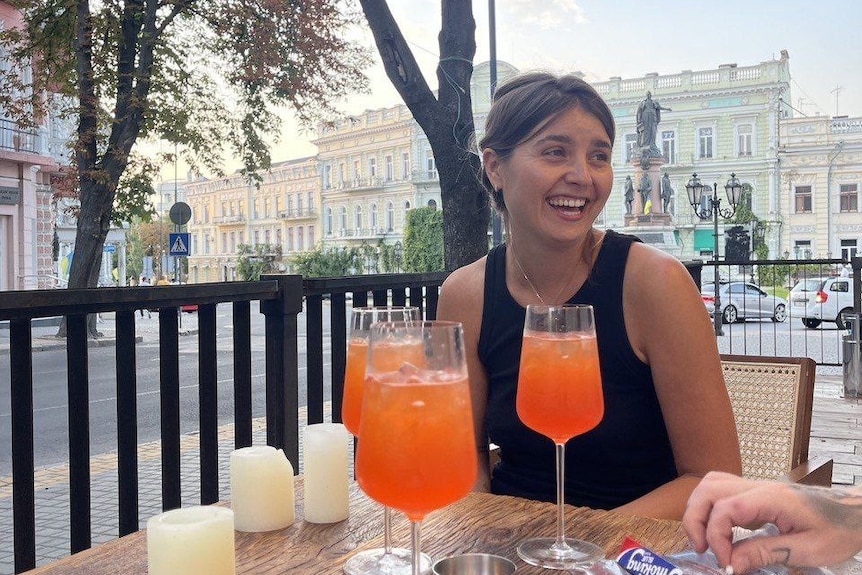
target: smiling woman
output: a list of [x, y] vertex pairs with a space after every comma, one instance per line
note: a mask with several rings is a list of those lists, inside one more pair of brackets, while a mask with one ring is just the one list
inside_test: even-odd
[[[740, 455], [729, 401], [722, 379], [716, 344], [696, 286], [680, 261], [629, 236], [593, 228], [611, 192], [613, 177], [611, 158], [616, 126], [608, 106], [590, 85], [577, 77], [532, 72], [514, 78], [497, 89], [480, 146], [484, 163], [483, 182], [505, 222], [507, 241], [476, 262], [452, 272], [442, 288], [437, 317], [464, 323], [479, 454], [486, 459], [489, 440], [499, 446], [500, 460], [490, 474], [488, 465], [481, 465], [477, 489], [549, 501], [556, 498], [555, 449], [551, 441], [523, 425], [514, 409], [526, 307], [584, 303], [594, 307], [605, 415], [598, 427], [568, 442], [564, 451], [571, 464], [565, 467], [566, 503], [661, 517], [681, 518], [685, 501], [701, 475], [712, 469], [740, 472]], [[672, 301], [662, 296], [669, 290], [678, 296]], [[580, 381], [564, 381], [564, 386], [578, 386]]]

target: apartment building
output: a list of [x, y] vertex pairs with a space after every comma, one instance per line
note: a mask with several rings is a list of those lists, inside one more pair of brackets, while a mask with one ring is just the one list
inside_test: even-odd
[[862, 216], [859, 209], [859, 193], [862, 186], [862, 118], [814, 116], [782, 120], [780, 127], [780, 159], [781, 189], [777, 199], [780, 207], [782, 244], [787, 255], [792, 258], [849, 258], [858, 254], [862, 233]]
[[[57, 281], [54, 271], [54, 238], [51, 175], [59, 169], [57, 161], [49, 155], [46, 147], [47, 119], [34, 128], [26, 128], [18, 125], [0, 107], [0, 290], [30, 289], [56, 287]], [[6, 2], [0, 1], [0, 28], [23, 27], [21, 13]], [[33, 72], [29, 65], [19, 71], [25, 84], [30, 82]], [[12, 63], [4, 59], [4, 54], [0, 51], [0, 67], [11, 68]]]
[[237, 279], [236, 268], [239, 245], [280, 245], [285, 257], [312, 248], [318, 242], [320, 194], [320, 182], [317, 159], [310, 157], [274, 163], [269, 170], [260, 174], [261, 182], [251, 182], [238, 172], [228, 177], [210, 180], [202, 178], [185, 183], [186, 200], [192, 210], [192, 218], [188, 226], [191, 239], [189, 262], [189, 281], [193, 283], [219, 281], [232, 281]]

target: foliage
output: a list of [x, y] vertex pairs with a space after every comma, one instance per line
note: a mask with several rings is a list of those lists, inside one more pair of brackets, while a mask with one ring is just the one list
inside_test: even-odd
[[325, 249], [319, 246], [312, 250], [299, 253], [291, 257], [290, 261], [293, 266], [294, 272], [306, 277], [327, 277], [353, 275], [362, 269], [364, 258], [364, 250], [356, 247], [338, 247]]
[[424, 272], [439, 271], [444, 269], [443, 254], [443, 217], [441, 212], [435, 208], [427, 206], [408, 210], [405, 231], [404, 254], [404, 267], [406, 272]]
[[143, 221], [139, 216], [132, 219], [129, 231], [126, 237], [127, 241], [127, 273], [131, 276], [140, 277], [144, 270], [144, 256], [153, 257], [154, 272], [156, 276], [168, 273], [168, 270], [161, 270], [161, 255], [170, 252], [169, 235], [174, 229], [173, 224], [165, 220]]
[[237, 247], [238, 258], [237, 263], [237, 272], [240, 278], [245, 281], [255, 281], [259, 280], [261, 275], [280, 271], [282, 260], [282, 250], [280, 245], [272, 244], [258, 244], [254, 246], [246, 244], [239, 244]]
[[[267, 135], [279, 133], [279, 110], [288, 106], [305, 124], [333, 119], [335, 102], [368, 84], [361, 71], [370, 61], [367, 52], [349, 41], [349, 31], [360, 15], [336, 0], [173, 0], [169, 2], [116, 0], [89, 3], [70, 0], [18, 0], [13, 4], [22, 11], [26, 29], [0, 31], [0, 50], [7, 50], [16, 64], [0, 71], [0, 105], [20, 126], [44, 116], [48, 91], [73, 102], [76, 130], [74, 156], [81, 206], [69, 287], [95, 287], [103, 245], [111, 223], [116, 197], [138, 202], [146, 189], [147, 168], [123, 178], [134, 159], [130, 156], [139, 139], [177, 143], [191, 169], [200, 172], [202, 166], [220, 175], [225, 145], [242, 159], [247, 177], [270, 165]], [[32, 64], [36, 71], [29, 75], [20, 73]]]

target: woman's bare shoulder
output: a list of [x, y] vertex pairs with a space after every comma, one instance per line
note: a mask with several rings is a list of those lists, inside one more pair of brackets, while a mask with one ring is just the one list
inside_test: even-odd
[[442, 284], [440, 298], [440, 306], [444, 309], [457, 309], [462, 312], [465, 306], [472, 307], [480, 303], [483, 293], [486, 256], [452, 272]]

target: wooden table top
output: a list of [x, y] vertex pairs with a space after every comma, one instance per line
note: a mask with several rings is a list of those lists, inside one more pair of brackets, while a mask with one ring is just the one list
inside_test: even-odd
[[[286, 529], [264, 533], [235, 533], [237, 575], [273, 575], [287, 573], [298, 575], [341, 575], [343, 562], [354, 550], [382, 546], [382, 507], [364, 495], [355, 484], [351, 486], [350, 517], [339, 523], [324, 525], [309, 524], [302, 519], [302, 478], [298, 476], [296, 486], [297, 502], [295, 523]], [[548, 570], [530, 566], [517, 557], [516, 545], [524, 539], [536, 536], [554, 537], [556, 514], [554, 505], [519, 498], [481, 493], [471, 493], [463, 499], [431, 514], [422, 523], [421, 548], [435, 560], [450, 555], [473, 552], [492, 553], [507, 557], [516, 563], [519, 574], [549, 574]], [[566, 506], [566, 535], [593, 541], [602, 546], [609, 557], [615, 557], [625, 536], [629, 535], [658, 552], [668, 553], [683, 550], [687, 544], [687, 538], [679, 522], [626, 516], [611, 512]], [[29, 571], [27, 575], [113, 575], [117, 573], [147, 575], [146, 531], [143, 530]], [[393, 513], [393, 538], [396, 546], [409, 547], [409, 522], [400, 513]]]

